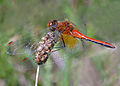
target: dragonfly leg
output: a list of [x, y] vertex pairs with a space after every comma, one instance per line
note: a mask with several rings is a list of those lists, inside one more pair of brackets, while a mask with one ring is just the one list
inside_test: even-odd
[[62, 36], [62, 42], [61, 40], [62, 44], [63, 49], [66, 45], [65, 46], [65, 42]]

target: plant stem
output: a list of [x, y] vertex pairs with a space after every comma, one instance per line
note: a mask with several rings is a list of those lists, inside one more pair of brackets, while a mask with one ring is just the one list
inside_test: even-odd
[[38, 65], [37, 68], [36, 77], [35, 86], [37, 86], [38, 82], [39, 74], [40, 65]]

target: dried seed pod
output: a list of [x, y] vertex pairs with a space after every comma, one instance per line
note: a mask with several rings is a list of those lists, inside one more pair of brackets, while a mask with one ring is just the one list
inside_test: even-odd
[[38, 47], [35, 54], [35, 62], [39, 65], [40, 65], [46, 62], [48, 58], [48, 54], [50, 53], [54, 46], [55, 42], [55, 33], [53, 32], [49, 32], [45, 35], [47, 36], [42, 37], [42, 41], [38, 42], [40, 43], [40, 47], [39, 45]]
[[44, 41], [41, 41], [39, 42], [41, 46], [42, 45], [44, 44]]
[[47, 46], [45, 46], [44, 49], [47, 50], [50, 48]]
[[47, 37], [42, 37], [42, 40], [45, 41], [47, 40]]
[[50, 53], [50, 49], [45, 51], [47, 52], [45, 53]]
[[42, 51], [43, 47], [41, 46], [40, 45], [37, 49], [38, 51]]

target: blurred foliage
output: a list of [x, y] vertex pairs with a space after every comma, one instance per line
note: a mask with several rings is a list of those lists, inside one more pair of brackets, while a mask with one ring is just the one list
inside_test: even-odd
[[[21, 66], [20, 60], [16, 56], [12, 57], [7, 55], [6, 52], [7, 43], [17, 35], [19, 36], [29, 38], [26, 40], [32, 39], [36, 40], [40, 40], [42, 36], [46, 35], [47, 29], [47, 24], [50, 20], [55, 19], [62, 20], [65, 18], [69, 19], [72, 22], [77, 26], [82, 33], [94, 38], [101, 40], [105, 40], [114, 43], [118, 43], [120, 40], [120, 34], [119, 36], [120, 28], [120, 23], [119, 25], [120, 16], [119, 18], [120, 12], [120, 4], [119, 6], [120, 1], [118, 0], [28, 0], [0, 0], [0, 54], [0, 79], [4, 81], [6, 86], [33, 86], [35, 81], [35, 72], [36, 67], [34, 67], [34, 71], [28, 72], [30, 71], [26, 70], [31, 65], [27, 65], [27, 67], [22, 66], [23, 68], [21, 72], [19, 68], [17, 68], [19, 64], [20, 68]], [[84, 50], [82, 46], [81, 48], [81, 43], [77, 45], [75, 49], [71, 50], [67, 49], [68, 48], [61, 50], [60, 51], [61, 56], [65, 58], [66, 67], [65, 71], [59, 70], [58, 69], [57, 74], [49, 64], [52, 61], [47, 61], [46, 66], [40, 69], [40, 77], [39, 86], [53, 86], [53, 84], [57, 84], [57, 86], [79, 86], [78, 82], [79, 82], [77, 78], [79, 77], [76, 72], [77, 70], [81, 70], [81, 66], [80, 59], [83, 57], [87, 58], [90, 57], [92, 58], [93, 62], [96, 66], [96, 68], [98, 71], [104, 86], [112, 86], [113, 82], [108, 83], [104, 82], [108, 77], [109, 74], [113, 75], [111, 74], [113, 73], [105, 73], [105, 63], [108, 62], [109, 53], [110, 55], [112, 54], [107, 52], [105, 53], [101, 53], [99, 56], [98, 54], [92, 57], [91, 55], [95, 54], [96, 51], [100, 52], [103, 51], [93, 47], [97, 45], [88, 42], [90, 47]], [[77, 63], [73, 61], [77, 59], [78, 60], [80, 64], [75, 67], [72, 68], [72, 66]], [[21, 79], [24, 79], [23, 82], [23, 85]], [[116, 73], [119, 75], [120, 72]], [[22, 78], [20, 77], [25, 76]]]

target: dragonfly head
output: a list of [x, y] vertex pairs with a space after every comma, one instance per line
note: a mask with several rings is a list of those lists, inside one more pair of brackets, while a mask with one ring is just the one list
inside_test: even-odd
[[52, 31], [56, 30], [56, 25], [57, 27], [58, 21], [57, 20], [53, 20], [49, 22], [48, 25], [49, 29]]

